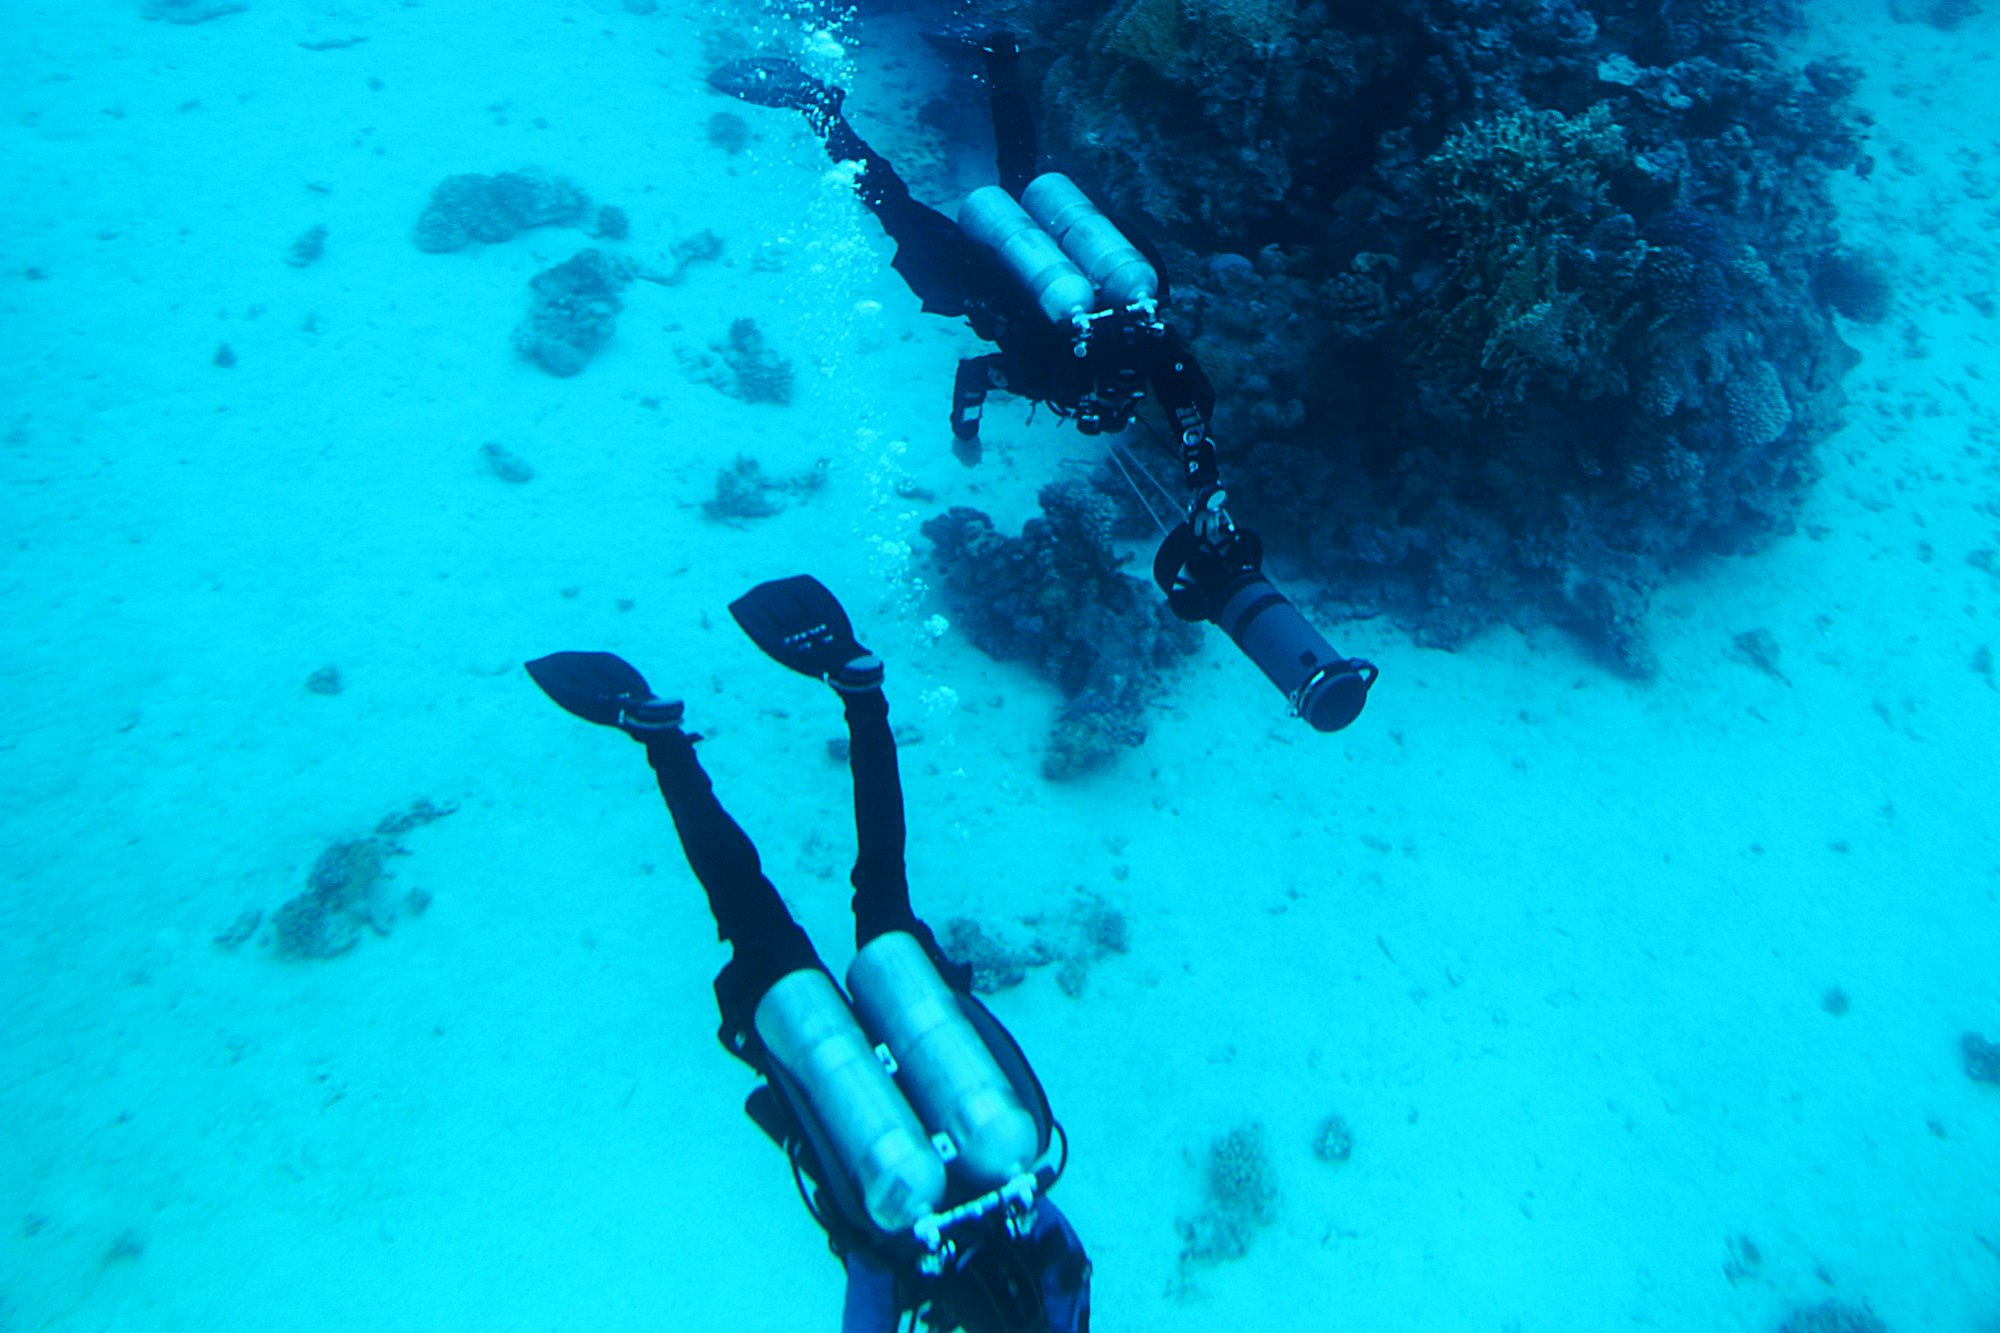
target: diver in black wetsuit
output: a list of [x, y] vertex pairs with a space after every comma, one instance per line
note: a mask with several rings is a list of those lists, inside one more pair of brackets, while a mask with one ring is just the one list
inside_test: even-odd
[[[1045, 1194], [1061, 1173], [1066, 1148], [1041, 1089], [1011, 1036], [969, 992], [970, 970], [950, 961], [911, 906], [904, 864], [905, 822], [897, 759], [879, 661], [857, 642], [837, 600], [815, 580], [801, 576], [759, 586], [730, 607], [740, 624], [776, 661], [831, 685], [842, 700], [849, 733], [858, 852], [852, 876], [857, 955], [846, 976], [850, 1005], [771, 884], [748, 837], [719, 804], [682, 723], [683, 703], [655, 696], [635, 668], [606, 653], [558, 653], [526, 664], [533, 678], [558, 704], [592, 722], [617, 727], [643, 744], [686, 854], [733, 956], [715, 981], [723, 1045], [765, 1077], [746, 1109], [784, 1148], [849, 1277], [841, 1332], [1089, 1333], [1089, 1264], [1075, 1231]], [[878, 1060], [877, 1042], [895, 1062]]]
[[[1082, 209], [1100, 222], [1098, 256], [1109, 267], [1128, 260], [1147, 272], [1137, 287], [1113, 280], [1101, 294], [1088, 289], [1109, 274], [1091, 271], [1083, 288], [1068, 287], [1052, 298], [1030, 286], [1052, 280], [1042, 261], [1065, 262], [1054, 246], [1011, 273], [1006, 249], [969, 236], [965, 223], [998, 241], [990, 228], [1009, 224], [979, 216], [982, 191], [974, 194], [958, 223], [914, 199], [891, 165], [860, 138], [842, 115], [843, 92], [813, 79], [788, 61], [765, 58], [727, 65], [710, 76], [712, 86], [755, 104], [801, 110], [835, 162], [859, 162], [856, 192], [898, 246], [893, 265], [930, 313], [967, 318], [977, 334], [1001, 350], [959, 364], [951, 419], [961, 458], [976, 462], [979, 419], [988, 391], [997, 389], [1049, 405], [1087, 434], [1123, 431], [1148, 391], [1158, 398], [1184, 444], [1190, 489], [1216, 485], [1217, 475], [1208, 427], [1216, 403], [1213, 390], [1183, 338], [1159, 316], [1167, 298], [1157, 255], [1134, 246], [1085, 200]], [[1002, 32], [981, 45], [996, 140], [1001, 191], [1013, 200], [1030, 202], [1061, 189], [1064, 203], [1083, 199], [1065, 179], [1038, 176], [1038, 151], [1014, 39]]]
[[859, 163], [854, 188], [898, 247], [892, 264], [930, 313], [962, 317], [1000, 350], [959, 363], [951, 422], [960, 459], [975, 463], [980, 415], [989, 390], [1000, 389], [1047, 404], [1086, 434], [1121, 433], [1148, 392], [1158, 399], [1178, 437], [1187, 498], [1185, 520], [1166, 534], [1154, 560], [1154, 577], [1178, 617], [1217, 623], [1285, 696], [1293, 712], [1321, 732], [1343, 729], [1360, 713], [1378, 672], [1370, 662], [1341, 657], [1261, 572], [1262, 541], [1230, 518], [1210, 430], [1216, 395], [1190, 350], [1161, 314], [1167, 295], [1159, 257], [1138, 247], [1064, 175], [1037, 172], [1037, 149], [1014, 38], [1000, 32], [982, 44], [1002, 184], [970, 193], [956, 222], [916, 200], [890, 164], [860, 139], [841, 113], [845, 92], [814, 79], [790, 61], [770, 57], [734, 62], [709, 76], [713, 87], [753, 104], [800, 110], [836, 163]]

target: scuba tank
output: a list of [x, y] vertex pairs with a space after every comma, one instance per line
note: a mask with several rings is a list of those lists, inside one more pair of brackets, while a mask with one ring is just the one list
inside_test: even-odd
[[1025, 288], [1051, 323], [1077, 325], [1094, 309], [1097, 291], [1088, 277], [1006, 191], [997, 186], [985, 186], [970, 193], [959, 208], [958, 223], [964, 233], [991, 249]]
[[857, 954], [846, 977], [863, 1025], [887, 1046], [899, 1067], [899, 1081], [925, 1124], [948, 1137], [965, 1172], [982, 1188], [999, 1184], [1031, 1170], [1042, 1148], [1039, 1125], [917, 940], [905, 932], [890, 932], [877, 937]]
[[855, 1181], [870, 1219], [885, 1232], [899, 1234], [933, 1213], [946, 1195], [946, 1171], [943, 1161], [828, 976], [818, 969], [804, 969], [788, 974], [770, 987], [755, 1009], [754, 1025], [767, 1051], [804, 1092], [811, 1109], [825, 1129], [841, 1168]]
[[1022, 192], [1020, 202], [1027, 214], [1057, 243], [1111, 306], [1122, 309], [1137, 305], [1150, 312], [1159, 295], [1159, 276], [1149, 260], [1067, 176], [1051, 171], [1037, 177]]

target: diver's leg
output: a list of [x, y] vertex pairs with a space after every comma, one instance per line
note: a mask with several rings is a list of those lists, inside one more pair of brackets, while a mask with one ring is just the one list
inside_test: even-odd
[[849, 736], [849, 761], [853, 782], [858, 856], [851, 876], [857, 945], [863, 945], [884, 932], [909, 929], [916, 920], [909, 899], [905, 862], [906, 826], [896, 745], [889, 724], [887, 699], [880, 687], [842, 695]]
[[1038, 147], [1028, 100], [1020, 75], [1017, 44], [1011, 33], [993, 33], [982, 47], [1001, 186], [1017, 198], [1038, 172]]
[[646, 753], [672, 816], [690, 867], [705, 890], [721, 938], [732, 945], [732, 960], [725, 972], [728, 985], [717, 982], [726, 1038], [734, 1027], [746, 1031], [755, 1005], [771, 984], [794, 971], [823, 967], [809, 939], [793, 919], [771, 882], [762, 874], [760, 860], [749, 838], [717, 801], [709, 779], [694, 754], [694, 739], [676, 729], [646, 740]]
[[857, 162], [861, 166], [855, 182], [858, 198], [873, 213], [898, 248], [892, 263], [928, 313], [956, 316], [965, 313], [966, 237], [949, 217], [916, 200], [891, 164], [866, 144], [837, 110], [823, 117], [807, 116], [825, 137], [829, 158], [836, 163]]
[[842, 113], [845, 92], [812, 77], [790, 61], [769, 58], [735, 62], [713, 72], [708, 80], [716, 89], [757, 105], [798, 110], [825, 144], [829, 158], [836, 163], [857, 162], [856, 193], [899, 247], [892, 264], [929, 312], [956, 316], [966, 312], [965, 275], [967, 241], [950, 218], [916, 201], [891, 164], [859, 137]]
[[972, 970], [951, 960], [942, 950], [931, 927], [916, 915], [910, 902], [905, 863], [906, 825], [896, 746], [887, 718], [889, 706], [879, 684], [865, 690], [841, 690], [849, 733], [849, 760], [853, 783], [858, 852], [851, 878], [857, 949], [865, 946], [880, 935], [897, 931], [912, 935], [920, 943], [947, 984], [960, 991], [969, 989]]

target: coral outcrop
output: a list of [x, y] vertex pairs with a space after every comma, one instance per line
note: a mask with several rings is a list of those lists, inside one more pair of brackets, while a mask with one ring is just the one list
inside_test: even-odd
[[1242, 518], [1319, 575], [1333, 606], [1394, 616], [1425, 641], [1450, 646], [1491, 622], [1570, 624], [1635, 674], [1652, 668], [1644, 625], [1650, 592], [1696, 560], [1746, 550], [1788, 528], [1815, 473], [1814, 448], [1839, 422], [1842, 375], [1853, 362], [1833, 318], [1883, 319], [1892, 299], [1881, 266], [1840, 243], [1827, 184], [1832, 172], [1867, 169], [1850, 67], [1786, 54], [1799, 9], [1785, 0], [1721, 0], [1660, 6], [1623, 0], [1284, 0], [1127, 0], [1091, 14], [1057, 0], [1002, 0], [992, 18], [1036, 34], [1046, 149], [1112, 212], [1153, 222], [1172, 268], [1177, 312], [1221, 392], [1218, 433]]
[[416, 247], [428, 253], [450, 253], [474, 243], [501, 243], [525, 230], [542, 226], [580, 226], [592, 208], [587, 194], [569, 178], [534, 170], [489, 175], [470, 173], [447, 176], [434, 189], [413, 230]]
[[952, 611], [974, 645], [996, 659], [1026, 661], [1058, 688], [1064, 699], [1043, 763], [1044, 776], [1060, 780], [1096, 770], [1145, 739], [1144, 711], [1163, 687], [1163, 672], [1199, 645], [1199, 632], [1174, 618], [1152, 587], [1125, 573], [1110, 537], [1120, 514], [1112, 503], [1080, 479], [1047, 485], [1038, 495], [1044, 515], [1028, 521], [1017, 538], [998, 533], [987, 514], [957, 506], [923, 525]]
[[1244, 1257], [1255, 1234], [1275, 1222], [1279, 1197], [1275, 1172], [1268, 1155], [1262, 1124], [1251, 1122], [1236, 1127], [1210, 1142], [1204, 1165], [1204, 1195], [1200, 1209], [1176, 1222], [1184, 1244], [1181, 1259], [1183, 1266], [1231, 1261]]
[[[333, 842], [318, 856], [308, 876], [307, 888], [278, 907], [270, 914], [268, 941], [276, 956], [288, 960], [322, 960], [346, 954], [358, 944], [364, 930], [387, 937], [401, 914], [421, 915], [431, 902], [428, 892], [415, 888], [398, 897], [391, 892], [390, 858], [408, 853], [399, 840], [402, 834], [455, 813], [456, 807], [419, 800], [401, 812], [384, 817], [369, 836]], [[256, 931], [263, 913], [251, 909], [215, 938], [219, 947], [235, 949]]]
[[533, 295], [529, 312], [512, 336], [515, 349], [553, 375], [566, 378], [580, 373], [611, 338], [623, 306], [622, 292], [634, 276], [630, 262], [594, 249], [583, 249], [568, 260], [541, 273], [531, 280]]

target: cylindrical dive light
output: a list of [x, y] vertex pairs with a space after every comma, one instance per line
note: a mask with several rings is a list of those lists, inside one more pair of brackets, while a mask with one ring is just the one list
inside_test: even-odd
[[1059, 325], [1074, 324], [1094, 309], [1097, 293], [1088, 277], [1002, 187], [988, 186], [972, 191], [962, 203], [958, 217], [959, 226], [968, 236], [992, 249], [1032, 296], [1047, 319]]
[[1021, 193], [1022, 208], [1057, 242], [1063, 253], [1072, 259], [1109, 305], [1121, 309], [1137, 304], [1149, 305], [1159, 297], [1159, 276], [1149, 260], [1067, 176], [1052, 171], [1036, 178]]
[[1342, 658], [1261, 572], [1262, 542], [1253, 532], [1237, 530], [1231, 543], [1219, 550], [1204, 546], [1185, 522], [1168, 534], [1154, 557], [1154, 577], [1176, 615], [1185, 620], [1210, 620], [1221, 628], [1316, 730], [1329, 733], [1346, 727], [1360, 714], [1379, 672], [1365, 660]]
[[780, 978], [756, 1006], [754, 1023], [766, 1048], [804, 1092], [831, 1141], [839, 1162], [859, 1189], [870, 1218], [887, 1233], [901, 1233], [935, 1211], [946, 1195], [946, 1166], [825, 972], [804, 968]]
[[1291, 702], [1296, 712], [1319, 732], [1335, 732], [1349, 725], [1361, 712], [1377, 671], [1372, 664], [1342, 658], [1284, 595], [1258, 570], [1251, 570], [1240, 573], [1215, 596], [1213, 620]]
[[898, 1066], [898, 1078], [926, 1125], [949, 1136], [963, 1169], [981, 1188], [1000, 1184], [1030, 1169], [1040, 1150], [1037, 1124], [917, 940], [905, 932], [889, 932], [874, 939], [856, 955], [846, 977], [863, 1024], [888, 1047]]

